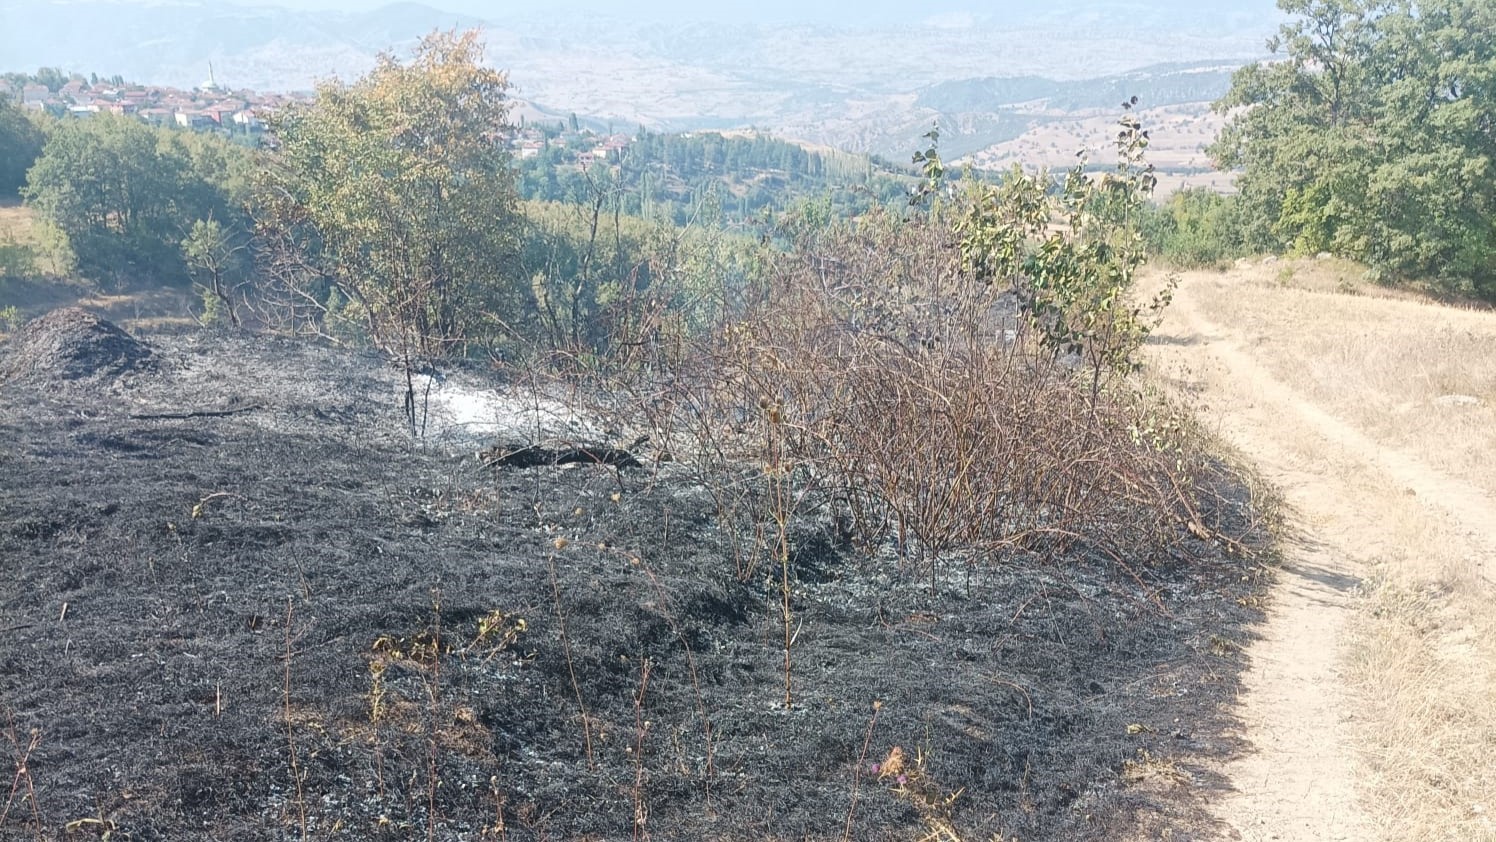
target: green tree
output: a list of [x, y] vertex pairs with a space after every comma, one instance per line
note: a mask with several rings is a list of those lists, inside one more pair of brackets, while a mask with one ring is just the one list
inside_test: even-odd
[[351, 84], [323, 82], [310, 104], [289, 109], [271, 123], [276, 148], [255, 186], [259, 228], [271, 250], [275, 282], [292, 317], [301, 325], [326, 330], [333, 305], [342, 305], [342, 316], [358, 320], [373, 344], [410, 362], [456, 352], [489, 317], [503, 318], [515, 299], [512, 267], [517, 225], [514, 178], [507, 149], [509, 103], [506, 75], [482, 66], [482, 47], [476, 32], [433, 34], [424, 39], [408, 64], [384, 54], [370, 73]]
[[41, 67], [33, 77], [37, 83], [46, 86], [51, 92], [56, 93], [69, 81], [70, 75], [58, 68], [52, 67]]
[[1191, 187], [1176, 192], [1161, 206], [1146, 214], [1143, 227], [1151, 249], [1170, 265], [1186, 268], [1220, 266], [1244, 252], [1240, 234], [1242, 227], [1237, 197], [1223, 195], [1204, 187]]
[[207, 324], [226, 322], [237, 328], [241, 325], [240, 309], [244, 298], [243, 289], [249, 282], [251, 264], [247, 257], [247, 249], [240, 232], [213, 219], [195, 220], [181, 244], [182, 255], [203, 304], [202, 321]]
[[[1031, 337], [1052, 355], [1075, 354], [1089, 369], [1093, 407], [1099, 401], [1101, 388], [1111, 376], [1133, 371], [1136, 353], [1152, 330], [1155, 315], [1170, 301], [1172, 286], [1142, 305], [1135, 301], [1134, 280], [1148, 253], [1144, 231], [1148, 202], [1157, 180], [1144, 158], [1149, 136], [1130, 113], [1121, 119], [1117, 138], [1118, 164], [1113, 172], [1089, 173], [1084, 159], [1067, 172], [1056, 195], [1048, 173], [1030, 174], [1016, 167], [995, 187], [977, 182], [969, 186], [955, 224], [964, 266], [987, 285], [1009, 286], [1016, 295]], [[924, 197], [939, 196], [945, 171], [935, 145], [915, 157], [928, 176]], [[938, 142], [938, 131], [927, 136]]]
[[1496, 39], [1496, 5], [1481, 0], [1280, 0], [1279, 6], [1294, 17], [1269, 45], [1283, 60], [1249, 66], [1235, 74], [1230, 92], [1216, 106], [1232, 116], [1211, 152], [1222, 167], [1239, 168], [1240, 213], [1249, 245], [1311, 252], [1324, 250], [1363, 260], [1390, 279], [1431, 278], [1447, 289], [1496, 296]]
[[4, 96], [0, 96], [0, 195], [16, 195], [25, 182], [26, 173], [41, 153], [45, 137], [40, 127]]
[[81, 275], [90, 280], [120, 286], [142, 281], [181, 283], [187, 278], [179, 243], [195, 219], [233, 215], [223, 195], [194, 171], [193, 160], [181, 133], [153, 128], [131, 118], [100, 114], [88, 120], [59, 122], [29, 173], [23, 197], [65, 235]]

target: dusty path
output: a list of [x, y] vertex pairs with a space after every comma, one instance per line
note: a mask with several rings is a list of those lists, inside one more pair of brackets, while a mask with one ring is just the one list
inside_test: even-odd
[[1197, 404], [1209, 424], [1253, 462], [1285, 495], [1293, 535], [1261, 640], [1255, 644], [1240, 711], [1244, 736], [1254, 749], [1224, 771], [1235, 790], [1218, 797], [1215, 814], [1241, 840], [1319, 841], [1379, 839], [1377, 824], [1364, 808], [1364, 772], [1352, 748], [1357, 705], [1341, 675], [1352, 622], [1360, 606], [1356, 589], [1372, 562], [1406, 557], [1407, 525], [1436, 519], [1449, 527], [1442, 533], [1463, 541], [1472, 579], [1491, 578], [1496, 509], [1481, 491], [1437, 473], [1405, 454], [1386, 449], [1274, 377], [1254, 356], [1251, 337], [1208, 318], [1200, 296], [1221, 293], [1220, 275], [1193, 272], [1185, 276], [1149, 354], [1166, 379]]

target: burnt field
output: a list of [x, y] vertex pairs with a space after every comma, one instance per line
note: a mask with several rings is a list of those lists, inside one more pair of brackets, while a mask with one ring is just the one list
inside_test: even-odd
[[[1230, 717], [1260, 584], [1255, 567], [1197, 540], [1193, 557], [1125, 567], [1078, 551], [1060, 564], [956, 563], [933, 576], [886, 549], [845, 546], [815, 517], [790, 525], [790, 701], [787, 708], [780, 566], [746, 559], [698, 475], [641, 448], [638, 466], [481, 459], [487, 427], [436, 424], [420, 442], [404, 426], [396, 372], [376, 357], [288, 341], [197, 333], [129, 338], [80, 317], [57, 318], [0, 348], [0, 839], [850, 839], [1091, 840], [1212, 837], [1201, 807], [1221, 785], [1210, 769], [1238, 749]], [[476, 370], [451, 372], [441, 388], [531, 400], [516, 385]], [[601, 429], [600, 437], [623, 447], [631, 431]]]

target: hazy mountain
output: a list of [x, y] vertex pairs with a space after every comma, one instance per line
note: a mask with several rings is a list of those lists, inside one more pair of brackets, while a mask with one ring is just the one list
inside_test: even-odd
[[1232, 72], [1246, 60], [1228, 62], [1188, 63], [1169, 63], [1096, 79], [1059, 81], [1033, 76], [978, 78], [938, 83], [922, 89], [916, 102], [918, 106], [945, 112], [981, 111], [1021, 104], [1041, 104], [1046, 110], [1071, 111], [1114, 108], [1124, 99], [1137, 95], [1151, 107], [1214, 100], [1229, 88]]
[[[638, 3], [638, 12], [586, 0], [549, 8], [451, 0], [458, 12], [408, 2], [366, 11], [116, 0], [0, 0], [0, 70], [32, 70], [43, 65], [187, 87], [206, 79], [209, 61], [219, 82], [236, 88], [299, 90], [333, 73], [348, 79], [368, 69], [381, 49], [403, 50], [432, 29], [483, 25], [490, 62], [509, 70], [519, 96], [554, 110], [627, 126], [679, 129], [758, 126], [817, 142], [885, 152], [906, 152], [935, 119], [955, 132], [947, 136], [963, 150], [975, 150], [1019, 133], [1029, 118], [1004, 107], [1039, 100], [1052, 110], [1103, 109], [1134, 93], [1155, 104], [1213, 98], [1223, 91], [1229, 68], [1258, 54], [1280, 18], [1268, 0], [1141, 3], [1019, 0], [994, 11], [938, 0], [915, 7], [883, 3], [814, 7], [794, 16], [796, 4], [767, 2], [751, 15], [728, 4], [691, 17], [677, 0]], [[916, 9], [905, 22], [897, 9]]]

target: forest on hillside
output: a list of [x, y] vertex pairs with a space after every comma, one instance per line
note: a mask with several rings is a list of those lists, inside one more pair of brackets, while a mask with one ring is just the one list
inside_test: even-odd
[[830, 150], [810, 150], [801, 145], [759, 133], [725, 134], [716, 132], [658, 133], [641, 128], [637, 134], [599, 149], [594, 136], [566, 131], [563, 124], [535, 130], [541, 137], [540, 148], [515, 161], [520, 195], [527, 200], [584, 204], [598, 191], [616, 194], [623, 213], [647, 219], [663, 218], [683, 227], [697, 215], [704, 200], [712, 202], [727, 223], [740, 227], [771, 212], [787, 210], [810, 197], [828, 200], [838, 217], [852, 217], [906, 198], [914, 181], [913, 172], [878, 157]]
[[[1238, 196], [1188, 190], [1139, 213], [1139, 228], [1154, 253], [1177, 265], [1217, 264], [1253, 252], [1331, 253], [1362, 262], [1385, 283], [1411, 283], [1454, 295], [1496, 296], [1496, 177], [1492, 177], [1496, 143], [1492, 11], [1483, 5], [1451, 0], [1417, 6], [1284, 0], [1284, 9], [1295, 16], [1272, 45], [1283, 59], [1240, 69], [1219, 108], [1231, 118], [1210, 151], [1221, 167], [1237, 170]], [[532, 336], [563, 288], [584, 301], [561, 308], [582, 317], [600, 312], [619, 277], [597, 278], [601, 218], [612, 219], [612, 250], [612, 266], [645, 267], [648, 255], [634, 246], [673, 228], [749, 251], [759, 239], [775, 240], [773, 215], [810, 207], [839, 219], [854, 219], [880, 208], [899, 214], [917, 181], [910, 168], [872, 157], [807, 148], [754, 133], [637, 134], [607, 149], [562, 125], [529, 127], [539, 146], [517, 157], [509, 147], [483, 153], [511, 242], [485, 276], [508, 275], [523, 317], [504, 320]], [[242, 149], [220, 137], [153, 128], [128, 119], [52, 119], [0, 101], [0, 191], [20, 193], [48, 222], [50, 254], [28, 261], [25, 245], [7, 244], [6, 272], [22, 277], [31, 265], [69, 265], [79, 278], [117, 288], [144, 283], [200, 284], [213, 302], [266, 270], [266, 179], [251, 176], [276, 171], [288, 158], [283, 149]], [[455, 116], [487, 124], [455, 127], [515, 138], [496, 76], [491, 114]], [[326, 86], [313, 107], [283, 115], [281, 133], [348, 98], [355, 86]], [[551, 276], [572, 265], [585, 267], [581, 281]], [[42, 70], [50, 84], [69, 77], [57, 69]], [[554, 202], [580, 209], [569, 213], [546, 208]], [[1056, 173], [1048, 190], [1058, 193], [1064, 180]], [[636, 282], [650, 271], [629, 269]]]

